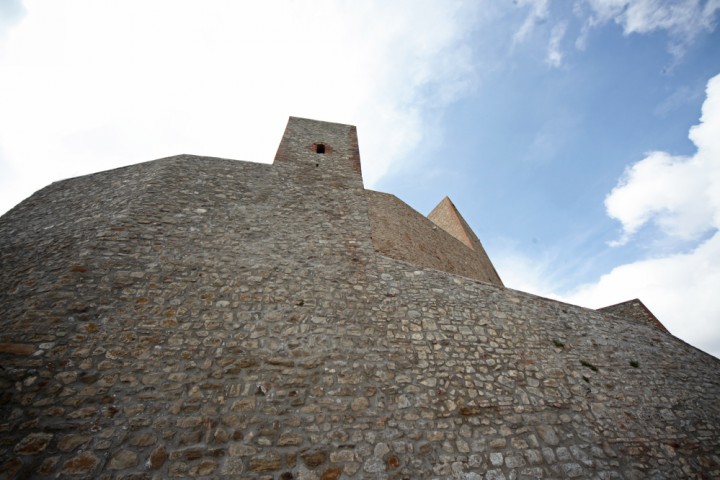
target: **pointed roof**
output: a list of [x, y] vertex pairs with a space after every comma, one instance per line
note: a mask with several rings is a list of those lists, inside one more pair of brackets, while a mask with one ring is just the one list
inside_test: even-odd
[[666, 328], [649, 309], [643, 302], [636, 298], [632, 300], [627, 301], [601, 308], [597, 309], [598, 311], [622, 317], [630, 318], [650, 324], [669, 334]]
[[461, 242], [476, 253], [486, 265], [488, 272], [496, 279], [493, 283], [503, 286], [502, 282], [480, 241], [471, 228], [464, 219], [448, 196], [445, 196], [441, 202], [426, 217], [436, 225]]
[[427, 218], [464, 244], [469, 248], [476, 250], [474, 243], [480, 243], [472, 230], [462, 217], [457, 209], [448, 196], [445, 196], [441, 202], [428, 214]]

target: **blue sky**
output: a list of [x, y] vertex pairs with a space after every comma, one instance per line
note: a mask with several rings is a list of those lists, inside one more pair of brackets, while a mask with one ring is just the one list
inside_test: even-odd
[[358, 125], [366, 186], [395, 194], [425, 215], [448, 194], [482, 240], [507, 286], [594, 308], [639, 297], [675, 335], [720, 358], [720, 166], [720, 0], [533, 0], [464, 2], [413, 0], [351, 2], [324, 0], [237, 2], [58, 0], [52, 2], [7, 0], [0, 2], [0, 213], [52, 181], [179, 153], [189, 153], [270, 162], [289, 114]]

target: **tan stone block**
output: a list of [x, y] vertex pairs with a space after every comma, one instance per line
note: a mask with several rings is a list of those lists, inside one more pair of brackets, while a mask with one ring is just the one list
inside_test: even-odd
[[342, 471], [339, 467], [333, 467], [324, 471], [322, 475], [322, 480], [337, 480], [339, 477]]
[[21, 356], [25, 356], [33, 354], [36, 350], [35, 346], [31, 344], [7, 343], [0, 343], [0, 354], [5, 353]]
[[167, 451], [164, 445], [160, 445], [153, 450], [150, 455], [146, 463], [146, 466], [151, 469], [158, 469], [163, 466], [168, 457]]
[[281, 468], [281, 464], [280, 457], [276, 453], [272, 452], [268, 452], [264, 454], [250, 459], [249, 465], [251, 470], [257, 472], [266, 472], [276, 470]]
[[46, 449], [53, 436], [52, 434], [42, 433], [31, 433], [25, 437], [15, 446], [13, 450], [16, 454], [23, 455], [34, 455], [43, 451]]
[[280, 435], [278, 442], [278, 446], [298, 446], [303, 445], [304, 439], [301, 435], [291, 432], [285, 432]]
[[61, 437], [58, 441], [58, 449], [62, 452], [69, 452], [73, 450], [82, 444], [90, 440], [90, 437], [86, 435], [71, 434]]
[[78, 475], [91, 473], [98, 466], [98, 459], [91, 452], [85, 451], [87, 452], [82, 452], [68, 460], [64, 464], [61, 473], [67, 475]]
[[120, 470], [132, 467], [137, 465], [138, 459], [137, 453], [129, 450], [121, 450], [113, 455], [109, 463], [108, 469], [113, 470]]
[[212, 474], [216, 470], [218, 465], [217, 462], [209, 460], [203, 460], [200, 464], [192, 466], [188, 471], [188, 475], [193, 476], [206, 476]]
[[255, 398], [244, 398], [233, 402], [231, 407], [231, 411], [236, 412], [251, 411], [255, 409], [256, 403]]
[[311, 452], [301, 453], [300, 456], [307, 467], [311, 468], [315, 468], [319, 466], [325, 462], [327, 457], [326, 453], [322, 451]]
[[367, 398], [365, 397], [358, 397], [353, 400], [351, 404], [351, 409], [355, 411], [366, 410], [369, 406], [369, 402]]
[[133, 436], [130, 441], [130, 445], [141, 447], [145, 447], [148, 446], [153, 445], [157, 442], [157, 437], [153, 434], [145, 432], [141, 432], [143, 433], [138, 433]]

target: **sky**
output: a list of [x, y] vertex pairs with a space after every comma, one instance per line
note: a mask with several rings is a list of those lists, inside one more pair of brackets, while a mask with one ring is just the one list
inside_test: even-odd
[[479, 236], [506, 286], [594, 309], [639, 297], [674, 335], [720, 359], [720, 0], [477, 0], [473, 1], [429, 0], [268, 0], [263, 2], [158, 0], [0, 0], [0, 214], [53, 181], [182, 153], [271, 163], [289, 115], [357, 125], [365, 187], [392, 193], [425, 215], [447, 194]]

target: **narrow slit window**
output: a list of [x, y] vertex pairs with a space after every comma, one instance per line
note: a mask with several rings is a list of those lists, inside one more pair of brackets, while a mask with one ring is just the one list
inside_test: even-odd
[[316, 153], [320, 154], [324, 154], [325, 152], [325, 145], [321, 143], [316, 145]]

